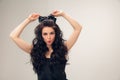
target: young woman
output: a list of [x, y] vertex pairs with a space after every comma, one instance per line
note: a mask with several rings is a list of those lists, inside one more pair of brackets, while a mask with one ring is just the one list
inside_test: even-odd
[[[26, 19], [17, 27], [11, 32], [10, 36], [11, 38], [18, 46], [19, 47], [26, 52], [30, 54], [31, 58], [31, 63], [32, 61], [34, 71], [36, 72], [38, 76], [38, 80], [67, 80], [66, 77], [65, 68], [67, 60], [68, 52], [72, 47], [76, 41], [80, 33], [82, 28], [80, 24], [64, 12], [62, 11], [56, 10], [51, 13], [51, 15], [44, 17], [43, 18], [40, 14], [34, 13], [32, 14]], [[30, 23], [38, 19], [39, 19], [40, 24], [35, 28], [35, 37], [32, 44], [27, 43], [27, 42], [20, 38], [20, 36], [25, 27]], [[70, 23], [74, 30], [69, 39], [65, 41], [62, 37], [62, 33], [59, 27], [56, 23], [56, 18], [54, 17], [60, 17], [60, 16], [67, 20]]]

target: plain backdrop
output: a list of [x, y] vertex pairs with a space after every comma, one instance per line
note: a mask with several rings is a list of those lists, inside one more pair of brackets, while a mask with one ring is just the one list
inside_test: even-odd
[[[73, 47], [69, 52], [69, 65], [66, 66], [66, 72], [68, 80], [120, 80], [120, 0], [0, 0], [0, 80], [37, 80], [37, 76], [34, 72], [32, 68], [32, 66], [30, 62], [30, 56], [24, 52], [19, 48], [10, 40], [9, 35], [12, 30], [20, 24], [23, 20], [27, 18], [29, 14], [36, 12], [41, 14], [42, 16], [46, 16], [50, 14], [53, 10], [62, 10], [67, 13], [73, 18], [77, 20], [83, 27], [82, 31], [77, 41]], [[31, 23], [26, 27], [21, 36], [23, 39], [30, 43], [32, 43], [32, 39], [34, 38], [34, 28], [39, 24], [37, 20], [32, 23]], [[64, 18], [58, 16], [57, 21], [57, 22], [63, 32], [65, 40], [66, 39], [68, 39], [73, 30], [71, 26]]]

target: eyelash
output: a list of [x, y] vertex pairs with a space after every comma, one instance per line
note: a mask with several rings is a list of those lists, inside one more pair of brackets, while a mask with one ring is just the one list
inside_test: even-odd
[[[53, 32], [49, 33], [52, 34], [56, 34]], [[45, 33], [42, 35], [47, 35], [47, 33]]]
[[47, 33], [42, 34], [45, 35], [47, 35]]
[[56, 34], [53, 32], [51, 33], [49, 34]]

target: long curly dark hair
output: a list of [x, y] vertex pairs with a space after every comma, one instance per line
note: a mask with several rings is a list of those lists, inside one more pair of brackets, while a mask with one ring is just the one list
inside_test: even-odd
[[50, 27], [54, 29], [55, 33], [55, 39], [53, 43], [52, 42], [52, 47], [53, 51], [51, 55], [52, 61], [52, 62], [56, 62], [57, 61], [61, 63], [62, 64], [66, 64], [67, 60], [65, 56], [68, 52], [68, 50], [66, 46], [65, 47], [64, 42], [65, 40], [61, 37], [63, 36], [62, 32], [59, 27], [56, 23], [56, 18], [53, 16], [51, 15], [47, 17], [39, 17], [39, 20], [40, 24], [35, 28], [35, 38], [34, 38], [32, 43], [33, 45], [33, 49], [31, 51], [31, 56], [30, 54], [31, 58], [31, 61], [33, 65], [33, 68], [36, 73], [39, 71], [40, 71], [41, 66], [44, 65], [45, 59], [46, 59], [45, 55], [48, 50], [48, 47], [47, 47], [45, 42], [44, 41], [42, 36], [42, 32], [43, 28], [47, 26], [48, 27]]

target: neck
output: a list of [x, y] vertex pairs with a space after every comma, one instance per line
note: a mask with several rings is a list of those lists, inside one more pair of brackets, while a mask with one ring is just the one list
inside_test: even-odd
[[47, 45], [47, 46], [49, 50], [49, 51], [53, 50], [51, 45]]
[[51, 57], [51, 53], [53, 52], [52, 46], [48, 46], [47, 44], [47, 46], [49, 50], [46, 54], [46, 57], [49, 58]]

